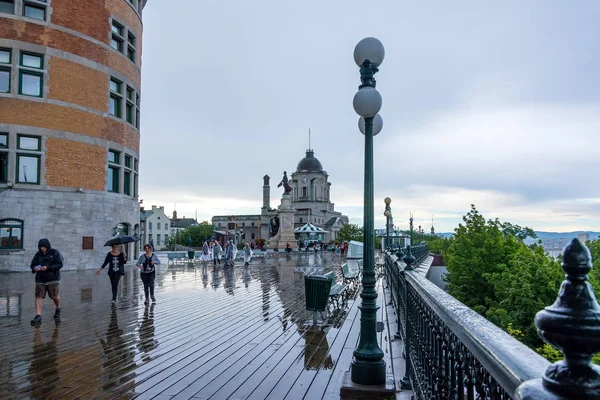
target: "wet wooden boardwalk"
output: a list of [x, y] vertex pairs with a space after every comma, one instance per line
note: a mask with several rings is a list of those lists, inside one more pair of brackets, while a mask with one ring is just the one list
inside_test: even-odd
[[[146, 307], [143, 303], [143, 291], [138, 274], [130, 267], [121, 283], [117, 308], [111, 306], [110, 284], [107, 275], [96, 276], [93, 271], [65, 272], [61, 281], [62, 321], [58, 326], [52, 319], [54, 306], [49, 299], [44, 300], [43, 323], [39, 329], [31, 327], [29, 322], [34, 315], [32, 274], [0, 274], [0, 398], [87, 399], [97, 398], [186, 399], [338, 399], [342, 374], [349, 370], [353, 352], [358, 339], [360, 322], [357, 296], [352, 296], [344, 310], [311, 329], [312, 313], [305, 311], [303, 269], [339, 273], [340, 258], [328, 253], [289, 255], [264, 259], [254, 259], [250, 267], [237, 266], [231, 269], [184, 265], [166, 265], [166, 256], [157, 276], [156, 304]], [[379, 337], [390, 374], [392, 366], [387, 335], [385, 330]], [[385, 319], [385, 307], [381, 307], [379, 320]], [[379, 293], [384, 292], [379, 282]]]

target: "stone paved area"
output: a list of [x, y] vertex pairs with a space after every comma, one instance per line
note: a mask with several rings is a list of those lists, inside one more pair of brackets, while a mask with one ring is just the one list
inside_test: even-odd
[[[43, 323], [39, 329], [31, 327], [29, 322], [34, 315], [33, 275], [26, 273], [0, 273], [0, 399], [32, 398], [55, 399], [95, 398], [186, 399], [322, 399], [338, 398], [342, 374], [349, 369], [360, 326], [357, 295], [351, 296], [345, 309], [332, 315], [312, 329], [312, 313], [305, 311], [303, 271], [338, 273], [342, 259], [329, 253], [287, 255], [253, 260], [250, 267], [237, 266], [230, 268], [183, 264], [168, 265], [164, 256], [157, 278], [156, 304], [144, 307], [142, 283], [132, 265], [120, 285], [119, 303], [114, 309], [111, 305], [110, 283], [105, 271], [98, 277], [91, 271], [65, 271], [61, 283], [63, 314], [62, 322], [56, 326], [52, 318], [54, 306], [49, 299], [44, 300]], [[385, 331], [378, 336], [391, 374], [387, 335]], [[381, 311], [379, 321], [386, 316]]]

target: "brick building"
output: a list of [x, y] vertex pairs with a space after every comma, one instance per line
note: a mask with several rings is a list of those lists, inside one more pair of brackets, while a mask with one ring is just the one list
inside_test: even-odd
[[[0, 0], [0, 270], [27, 270], [40, 238], [47, 237], [65, 256], [65, 269], [97, 268], [108, 250], [102, 245], [117, 232], [132, 234], [138, 229], [140, 218], [139, 205], [137, 201], [140, 133], [141, 64], [142, 42], [142, 12], [147, 0], [111, 0], [95, 1], [49, 0]], [[136, 251], [133, 245], [128, 245], [129, 259], [134, 258]]]

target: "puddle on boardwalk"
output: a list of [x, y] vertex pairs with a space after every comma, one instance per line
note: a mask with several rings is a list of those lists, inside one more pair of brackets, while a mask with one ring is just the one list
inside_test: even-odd
[[239, 261], [233, 269], [199, 263], [168, 265], [166, 255], [159, 255], [162, 262], [156, 277], [156, 304], [144, 305], [142, 284], [133, 266], [128, 266], [119, 286], [118, 305], [112, 308], [110, 283], [105, 271], [97, 277], [94, 270], [64, 271], [60, 285], [62, 320], [58, 325], [53, 320], [54, 304], [47, 297], [43, 303], [43, 323], [38, 329], [29, 325], [34, 313], [34, 276], [27, 273], [0, 273], [0, 398], [108, 397], [123, 395], [125, 399], [144, 392], [176, 394], [176, 382], [188, 374], [197, 354], [197, 363], [210, 356], [218, 358], [228, 346], [239, 345], [240, 351], [265, 344], [264, 340], [272, 340], [272, 345], [290, 350], [304, 344], [296, 359], [307, 370], [331, 370], [336, 360], [331, 357], [328, 337], [341, 326], [347, 310], [331, 314], [325, 323], [312, 328], [312, 313], [304, 309], [304, 274], [339, 272], [342, 259], [330, 253], [276, 255], [266, 258], [254, 258], [248, 268]]

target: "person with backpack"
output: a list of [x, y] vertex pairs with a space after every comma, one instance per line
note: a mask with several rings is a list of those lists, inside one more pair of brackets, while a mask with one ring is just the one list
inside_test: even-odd
[[61, 309], [59, 291], [60, 271], [64, 261], [62, 256], [58, 250], [52, 248], [48, 239], [44, 238], [39, 241], [38, 246], [38, 251], [34, 256], [30, 265], [32, 273], [36, 274], [35, 279], [35, 304], [36, 314], [31, 322], [32, 326], [39, 326], [42, 321], [41, 315], [42, 309], [42, 301], [47, 294], [53, 301], [56, 307], [54, 318], [55, 322], [60, 322]]
[[153, 253], [152, 248], [148, 243], [144, 247], [145, 253], [141, 255], [136, 265], [140, 270], [140, 276], [144, 286], [144, 290], [145, 298], [144, 305], [149, 305], [149, 296], [154, 304], [156, 303], [156, 299], [154, 295], [154, 288], [156, 273], [156, 265], [160, 264], [158, 257]]

